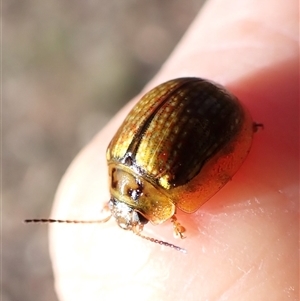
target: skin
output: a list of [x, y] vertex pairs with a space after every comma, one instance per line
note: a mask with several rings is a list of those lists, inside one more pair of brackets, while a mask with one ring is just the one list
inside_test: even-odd
[[171, 222], [156, 226], [146, 225], [144, 234], [176, 244], [188, 250], [186, 254], [152, 243], [118, 227], [113, 219], [104, 224], [80, 225], [57, 224], [50, 227], [50, 247], [58, 296], [63, 301], [90, 300], [195, 300], [275, 300], [298, 300], [299, 292], [299, 214], [298, 133], [298, 32], [298, 1], [262, 0], [245, 1], [235, 0], [216, 0], [207, 2], [176, 49], [155, 77], [136, 98], [118, 113], [115, 117], [77, 156], [63, 178], [56, 195], [52, 217], [89, 220], [104, 217], [103, 206], [109, 200], [107, 170], [105, 155], [107, 145], [128, 112], [143, 94], [156, 85], [172, 78], [187, 76], [195, 76], [207, 78], [224, 85], [240, 99], [250, 111], [254, 120], [264, 124], [264, 129], [255, 134], [251, 152], [242, 166], [230, 182], [194, 214], [177, 213], [177, 217], [187, 230], [185, 240], [173, 239]]

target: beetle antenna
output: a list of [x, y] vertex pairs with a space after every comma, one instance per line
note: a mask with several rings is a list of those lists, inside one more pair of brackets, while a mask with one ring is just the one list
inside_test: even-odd
[[109, 216], [101, 220], [69, 220], [51, 219], [47, 218], [35, 219], [26, 219], [25, 218], [24, 223], [64, 223], [83, 224], [89, 224], [100, 223], [104, 223], [108, 221], [111, 217], [111, 215], [109, 215]]
[[133, 231], [136, 235], [144, 239], [151, 241], [151, 242], [159, 244], [164, 246], [169, 247], [176, 250], [177, 251], [179, 251], [183, 253], [187, 253], [188, 252], [184, 249], [180, 247], [170, 243], [156, 239], [151, 237], [145, 236], [142, 234], [138, 232]]

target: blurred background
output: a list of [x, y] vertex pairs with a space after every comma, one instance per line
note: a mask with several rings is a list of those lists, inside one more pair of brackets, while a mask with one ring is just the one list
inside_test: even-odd
[[98, 1], [92, 0], [81, 1], [53, 0], [44, 1], [24, 0], [7, 0], [2, 3], [3, 28], [2, 97], [2, 162], [3, 168], [2, 191], [2, 292], [2, 301], [58, 301], [54, 291], [53, 276], [48, 251], [47, 225], [26, 225], [21, 222], [25, 218], [49, 216], [54, 195], [58, 184], [63, 174], [72, 160], [80, 150], [109, 120], [123, 105], [139, 92], [158, 70], [180, 39], [196, 15], [205, 0], [192, 1], [172, 0], [165, 1], [157, 0]]

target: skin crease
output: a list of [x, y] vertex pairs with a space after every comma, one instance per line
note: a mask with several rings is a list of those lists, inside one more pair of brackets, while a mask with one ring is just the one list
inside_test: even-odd
[[173, 239], [171, 222], [156, 226], [146, 225], [143, 234], [175, 244], [187, 249], [187, 255], [149, 242], [119, 228], [113, 218], [105, 224], [82, 225], [54, 224], [50, 225], [50, 250], [54, 269], [56, 290], [61, 301], [90, 300], [165, 300], [192, 300], [271, 301], [299, 300], [299, 227], [298, 118], [299, 107], [298, 68], [298, 2], [291, 0], [246, 0], [208, 1], [176, 49], [157, 75], [145, 88], [143, 92], [118, 113], [112, 121], [81, 151], [65, 174], [58, 189], [51, 217], [65, 219], [98, 219], [106, 215], [100, 211], [109, 199], [105, 153], [107, 145], [126, 115], [142, 94], [158, 84], [173, 78], [185, 76], [195, 76], [207, 78], [224, 85], [240, 99], [250, 111], [254, 120], [263, 123], [265, 128], [255, 134], [251, 152], [240, 169], [230, 182], [194, 214], [177, 213], [177, 218], [187, 229], [185, 240]]

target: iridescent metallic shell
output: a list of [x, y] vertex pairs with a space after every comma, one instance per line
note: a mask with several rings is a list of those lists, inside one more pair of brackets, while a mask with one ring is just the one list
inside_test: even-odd
[[195, 211], [231, 179], [246, 157], [250, 149], [253, 133], [253, 122], [249, 114], [237, 99], [222, 87], [204, 79], [194, 78], [178, 78], [159, 85], [143, 96], [128, 115], [108, 146], [107, 153], [107, 160], [111, 179], [110, 190], [113, 197], [126, 204], [152, 222], [158, 224], [173, 216], [177, 207], [185, 212], [190, 213]]

